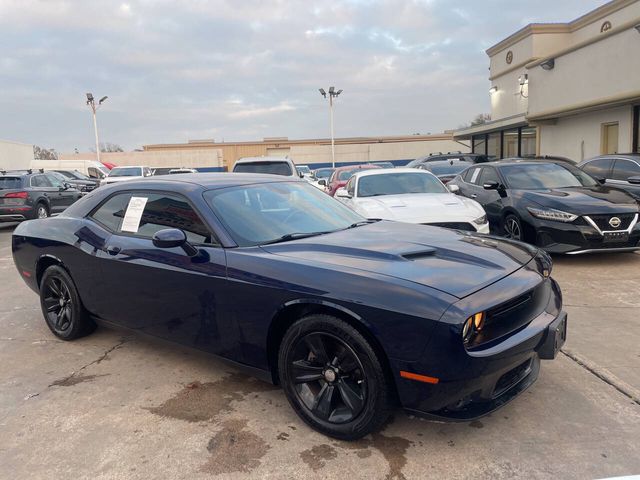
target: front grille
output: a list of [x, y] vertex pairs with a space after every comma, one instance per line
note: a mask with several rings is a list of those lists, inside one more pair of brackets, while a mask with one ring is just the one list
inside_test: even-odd
[[437, 222], [435, 223], [428, 223], [424, 225], [427, 225], [460, 230], [467, 231], [477, 231], [470, 223], [464, 222]]
[[[592, 215], [587, 215], [598, 227], [602, 231], [606, 231], [627, 230], [629, 227], [635, 216], [635, 214], [631, 213], [630, 214]], [[617, 217], [621, 222], [618, 227], [613, 227], [609, 222], [613, 217]]]

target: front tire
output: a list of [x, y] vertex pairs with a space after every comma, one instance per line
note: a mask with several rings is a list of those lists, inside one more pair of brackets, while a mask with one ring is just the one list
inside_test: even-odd
[[285, 334], [279, 349], [279, 371], [280, 381], [290, 404], [303, 421], [319, 432], [341, 440], [355, 440], [379, 429], [388, 418], [392, 402], [391, 385], [379, 358], [367, 340], [353, 327], [340, 319], [327, 315], [309, 315], [294, 323]]
[[503, 221], [503, 236], [506, 238], [515, 240], [520, 241], [524, 241], [524, 233], [521, 221], [516, 215], [512, 214], [508, 214]]
[[54, 335], [64, 340], [72, 340], [86, 335], [92, 332], [96, 326], [81, 302], [80, 298], [74, 283], [67, 271], [58, 265], [54, 265], [45, 270], [40, 285], [40, 301], [43, 314], [47, 325]]

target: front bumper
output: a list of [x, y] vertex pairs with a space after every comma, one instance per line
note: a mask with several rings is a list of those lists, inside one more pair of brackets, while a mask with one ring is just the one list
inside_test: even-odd
[[535, 231], [535, 245], [550, 253], [573, 254], [600, 252], [632, 251], [640, 249], [640, 223], [634, 225], [627, 231], [616, 231], [614, 236], [610, 234], [614, 232], [602, 232], [587, 222], [575, 223], [565, 223], [539, 219], [530, 216], [527, 220]]
[[[437, 383], [425, 383], [397, 376], [396, 383], [400, 400], [404, 409], [420, 416], [458, 421], [466, 421], [483, 416], [501, 407], [516, 397], [534, 383], [537, 378], [541, 359], [554, 359], [566, 338], [567, 314], [561, 310], [561, 293], [556, 282], [549, 278], [540, 283], [539, 275], [536, 283], [545, 287], [544, 309], [527, 323], [494, 341], [468, 350], [463, 347], [457, 330], [447, 319], [438, 327], [420, 359], [412, 362], [392, 361], [392, 369], [426, 375], [438, 379]], [[515, 292], [515, 297], [530, 290], [535, 281], [530, 270], [523, 269], [509, 277], [459, 302], [467, 308], [475, 309], [492, 297], [508, 289], [508, 283], [520, 285]], [[482, 311], [482, 307], [473, 311]]]

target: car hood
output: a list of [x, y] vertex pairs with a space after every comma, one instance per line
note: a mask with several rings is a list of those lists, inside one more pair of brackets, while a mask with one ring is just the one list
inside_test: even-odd
[[623, 190], [601, 186], [592, 187], [574, 187], [545, 190], [522, 191], [522, 197], [539, 205], [580, 215], [589, 214], [628, 213], [638, 212], [639, 208], [636, 200]]
[[329, 265], [336, 270], [347, 268], [394, 277], [427, 286], [460, 298], [467, 296], [509, 275], [530, 261], [537, 251], [534, 247], [497, 238], [441, 228], [397, 222], [381, 221], [372, 224], [314, 237], [282, 243], [263, 246], [264, 250], [272, 254]]
[[357, 211], [368, 218], [378, 218], [415, 223], [446, 222], [469, 222], [485, 214], [483, 208], [475, 201], [449, 193], [420, 193], [416, 194], [388, 195], [358, 198], [354, 199], [354, 205]]

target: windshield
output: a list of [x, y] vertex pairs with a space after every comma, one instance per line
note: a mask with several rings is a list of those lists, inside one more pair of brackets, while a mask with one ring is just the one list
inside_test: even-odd
[[595, 186], [599, 184], [591, 177], [587, 174], [576, 168], [552, 163], [542, 163], [538, 164], [518, 164], [502, 166], [500, 169], [509, 187], [513, 189], [535, 190], [587, 186]]
[[253, 246], [276, 241], [285, 235], [294, 234], [305, 234], [334, 231], [346, 228], [365, 219], [344, 205], [306, 182], [279, 182], [273, 183], [254, 184], [207, 191], [204, 195], [210, 206], [239, 246]]
[[459, 173], [464, 170], [472, 164], [465, 162], [457, 162], [452, 164], [448, 162], [440, 164], [433, 165], [429, 165], [427, 169], [435, 175], [454, 175]]
[[260, 162], [237, 163], [234, 167], [233, 171], [239, 173], [249, 173], [272, 174], [284, 176], [292, 176], [291, 168], [287, 162], [271, 161], [262, 161]]
[[139, 167], [116, 167], [110, 171], [108, 176], [111, 177], [134, 176], [142, 176], [142, 169]]
[[338, 172], [338, 176], [337, 180], [340, 181], [347, 181], [359, 170], [357, 169], [352, 169], [350, 170], [345, 170]]
[[328, 168], [326, 169], [321, 169], [315, 170], [315, 177], [318, 179], [326, 179], [330, 177], [334, 170], [332, 168]]
[[368, 197], [372, 196], [423, 193], [448, 193], [447, 189], [437, 178], [430, 174], [426, 173], [417, 172], [415, 173], [393, 173], [363, 176], [358, 179], [358, 197]]
[[0, 177], [0, 189], [12, 189], [21, 188], [22, 185], [21, 178], [17, 177]]

